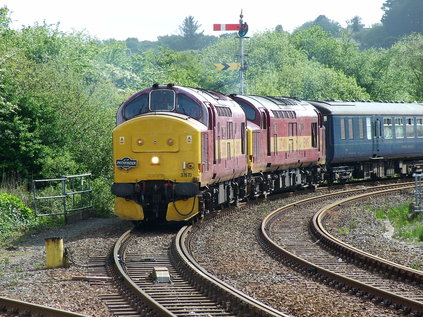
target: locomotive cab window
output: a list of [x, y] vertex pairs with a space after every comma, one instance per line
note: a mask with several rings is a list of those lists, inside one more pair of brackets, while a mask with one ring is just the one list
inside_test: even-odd
[[175, 93], [173, 90], [163, 89], [160, 89], [156, 90], [152, 90], [150, 94], [150, 110], [153, 111], [173, 111], [175, 108]]
[[142, 94], [126, 105], [124, 109], [124, 115], [125, 119], [130, 119], [136, 116], [146, 112], [148, 111], [148, 95], [146, 94]]
[[176, 110], [179, 113], [181, 113], [189, 116], [193, 118], [199, 120], [202, 115], [202, 110], [200, 106], [193, 100], [187, 96], [183, 94], [178, 94], [177, 101], [178, 99]]
[[256, 113], [254, 109], [251, 106], [244, 102], [239, 100], [237, 100], [237, 101], [246, 114], [247, 120], [252, 121], [254, 121], [256, 118]]

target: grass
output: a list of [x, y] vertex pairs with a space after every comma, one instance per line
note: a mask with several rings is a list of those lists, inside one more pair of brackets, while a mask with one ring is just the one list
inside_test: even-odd
[[338, 234], [343, 235], [348, 235], [351, 231], [353, 229], [357, 228], [357, 223], [354, 219], [347, 224], [347, 226], [343, 227], [338, 229]]
[[411, 205], [408, 203], [400, 205], [393, 207], [383, 207], [379, 208], [374, 211], [377, 219], [382, 220], [389, 220], [392, 225], [395, 229], [395, 236], [406, 241], [418, 241], [423, 242], [423, 225], [422, 216], [416, 216], [412, 217], [410, 211]]

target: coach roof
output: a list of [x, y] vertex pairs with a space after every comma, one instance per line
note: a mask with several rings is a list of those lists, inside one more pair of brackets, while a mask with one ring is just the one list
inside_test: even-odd
[[414, 115], [423, 116], [423, 104], [415, 102], [414, 103], [396, 102], [358, 102], [326, 101], [308, 101], [318, 108], [323, 114], [342, 115], [383, 115], [406, 116]]

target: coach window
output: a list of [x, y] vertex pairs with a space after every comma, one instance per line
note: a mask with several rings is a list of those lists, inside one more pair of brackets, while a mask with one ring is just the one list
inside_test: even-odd
[[395, 118], [395, 137], [398, 138], [404, 138], [404, 131], [403, 118]]
[[422, 138], [423, 136], [423, 118], [416, 118], [417, 124], [416, 126], [417, 130], [417, 137]]
[[353, 124], [353, 120], [354, 119], [350, 118], [348, 120], [348, 127], [349, 139], [354, 139]]
[[359, 137], [360, 139], [364, 139], [364, 120], [363, 118], [359, 118], [358, 120], [359, 130]]
[[124, 109], [124, 115], [125, 119], [130, 119], [140, 114], [147, 112], [148, 108], [148, 95], [146, 94], [142, 94], [126, 105]]
[[341, 139], [344, 140], [346, 139], [345, 122], [345, 119], [340, 119], [340, 127]]
[[413, 138], [415, 137], [414, 126], [414, 118], [407, 118], [406, 121], [406, 137], [409, 138]]
[[152, 90], [150, 94], [150, 110], [153, 111], [173, 111], [175, 107], [175, 93], [173, 90], [163, 89], [160, 89], [156, 90]]
[[366, 127], [367, 135], [367, 139], [370, 140], [372, 139], [372, 126], [371, 119], [370, 117], [366, 117]]
[[384, 138], [387, 139], [392, 139], [393, 137], [393, 132], [392, 119], [390, 118], [384, 118]]

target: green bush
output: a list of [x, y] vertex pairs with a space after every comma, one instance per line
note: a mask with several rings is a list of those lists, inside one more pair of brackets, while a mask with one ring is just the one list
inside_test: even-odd
[[410, 204], [408, 203], [407, 203], [393, 207], [384, 207], [376, 209], [375, 212], [376, 218], [380, 220], [388, 219], [395, 229], [395, 235], [400, 238], [409, 241], [423, 241], [423, 226], [420, 222], [419, 218], [417, 217], [413, 219], [410, 215], [409, 211], [410, 209]]
[[111, 193], [110, 187], [112, 182], [109, 177], [99, 177], [92, 180], [91, 186], [93, 193], [93, 204], [96, 211], [97, 216], [104, 217], [109, 217], [113, 215], [114, 201], [114, 197]]
[[28, 224], [36, 218], [32, 210], [23, 204], [23, 202], [18, 198], [12, 195], [5, 193], [0, 193], [0, 225], [1, 231], [7, 231], [20, 227], [24, 226]]

